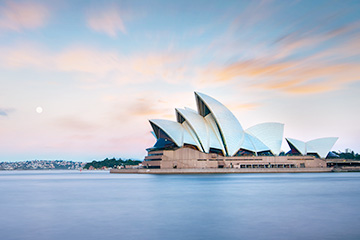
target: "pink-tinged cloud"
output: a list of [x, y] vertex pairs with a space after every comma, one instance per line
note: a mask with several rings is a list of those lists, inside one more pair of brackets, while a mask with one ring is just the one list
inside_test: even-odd
[[109, 8], [95, 11], [95, 10], [90, 11], [87, 15], [87, 21], [88, 27], [97, 32], [105, 33], [106, 34], [112, 37], [116, 37], [117, 36], [119, 32], [126, 33], [126, 29], [120, 12], [117, 8], [118, 7], [111, 7]]
[[340, 87], [330, 84], [306, 84], [304, 85], [296, 86], [288, 88], [285, 90], [287, 93], [302, 94], [309, 94], [326, 92], [334, 90], [339, 88]]
[[120, 54], [115, 51], [105, 51], [91, 48], [81, 47], [73, 47], [54, 55], [56, 68], [61, 71], [89, 73], [102, 77], [109, 75], [113, 76], [115, 81], [122, 84], [126, 83], [143, 82], [151, 81], [155, 77], [160, 78], [168, 82], [174, 82], [184, 80], [184, 72], [185, 70], [183, 64], [187, 57], [185, 54], [161, 52], [144, 53], [127, 56]]
[[72, 117], [67, 116], [69, 117], [64, 117], [56, 120], [55, 123], [58, 126], [65, 129], [72, 130], [84, 131], [89, 132], [94, 130], [98, 127], [96, 125], [86, 121], [82, 120], [77, 117]]
[[41, 27], [45, 25], [50, 15], [49, 10], [47, 7], [39, 3], [23, 2], [6, 1], [3, 6], [0, 6], [0, 29], [15, 31], [20, 31], [26, 29], [33, 29]]
[[234, 103], [225, 105], [230, 109], [235, 110], [253, 110], [260, 107], [263, 104], [252, 102], [250, 103], [246, 103], [240, 104]]
[[62, 52], [55, 56], [56, 60], [56, 65], [59, 70], [64, 71], [69, 71], [90, 73], [101, 74], [105, 74], [118, 68], [118, 59], [117, 55], [111, 52], [100, 51], [88, 48], [72, 48]]
[[63, 72], [84, 73], [91, 78], [84, 80], [94, 82], [104, 79], [110, 82], [115, 82], [121, 85], [131, 83], [140, 83], [152, 81], [155, 78], [171, 83], [179, 83], [185, 80], [190, 81], [188, 76], [192, 76], [191, 72], [193, 68], [186, 64], [192, 54], [173, 51], [138, 53], [128, 56], [120, 54], [116, 50], [110, 51], [98, 49], [90, 47], [70, 47], [57, 52], [47, 50], [42, 47], [35, 44], [24, 44], [22, 43], [0, 48], [0, 67], [4, 67], [10, 69], [26, 69], [28, 68], [40, 70], [51, 70]]
[[0, 62], [0, 66], [12, 69], [26, 68], [45, 69], [49, 69], [53, 64], [53, 60], [51, 54], [36, 45], [30, 44], [19, 44], [12, 47], [1, 48]]

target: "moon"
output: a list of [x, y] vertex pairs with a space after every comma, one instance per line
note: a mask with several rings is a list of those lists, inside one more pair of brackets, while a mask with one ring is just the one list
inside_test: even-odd
[[43, 112], [43, 108], [39, 106], [39, 107], [36, 108], [36, 112], [40, 114]]

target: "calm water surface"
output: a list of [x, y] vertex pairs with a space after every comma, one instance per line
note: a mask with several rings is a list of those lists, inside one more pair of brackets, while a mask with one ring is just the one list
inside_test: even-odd
[[217, 239], [360, 239], [360, 173], [307, 173], [285, 174], [163, 175], [124, 175], [93, 171], [82, 172], [74, 171], [14, 171], [8, 172], [0, 171], [0, 239], [34, 239], [38, 240], [105, 239]]

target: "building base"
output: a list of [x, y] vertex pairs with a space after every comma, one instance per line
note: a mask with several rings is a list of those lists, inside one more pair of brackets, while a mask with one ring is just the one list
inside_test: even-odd
[[152, 169], [222, 169], [220, 168], [229, 169], [241, 169], [247, 172], [255, 170], [245, 170], [248, 169], [259, 169], [254, 172], [259, 172], [260, 169], [272, 169], [272, 172], [278, 172], [278, 169], [304, 169], [315, 168], [319, 169], [323, 168], [327, 169], [326, 161], [323, 159], [317, 158], [313, 156], [241, 156], [227, 157], [213, 153], [204, 153], [194, 149], [188, 148], [181, 148], [174, 150], [151, 151], [145, 158], [143, 164], [143, 168]]

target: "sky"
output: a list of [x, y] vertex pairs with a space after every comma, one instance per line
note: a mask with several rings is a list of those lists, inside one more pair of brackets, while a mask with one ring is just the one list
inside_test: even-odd
[[[332, 150], [343, 151], [348, 148], [360, 153], [360, 1], [208, 1], [139, 1], [135, 0], [123, 1], [6, 1], [0, 0], [0, 161], [13, 161], [39, 159], [58, 159], [78, 161], [100, 160], [107, 157], [143, 159], [147, 149], [155, 143], [148, 120], [157, 118], [175, 120], [175, 108], [189, 107], [196, 109], [194, 90], [209, 95], [221, 102], [231, 110], [238, 119], [244, 129], [263, 122], [279, 122], [285, 124], [284, 136], [305, 141], [323, 137], [339, 137]], [[287, 151], [288, 147], [284, 139], [282, 150]]]

